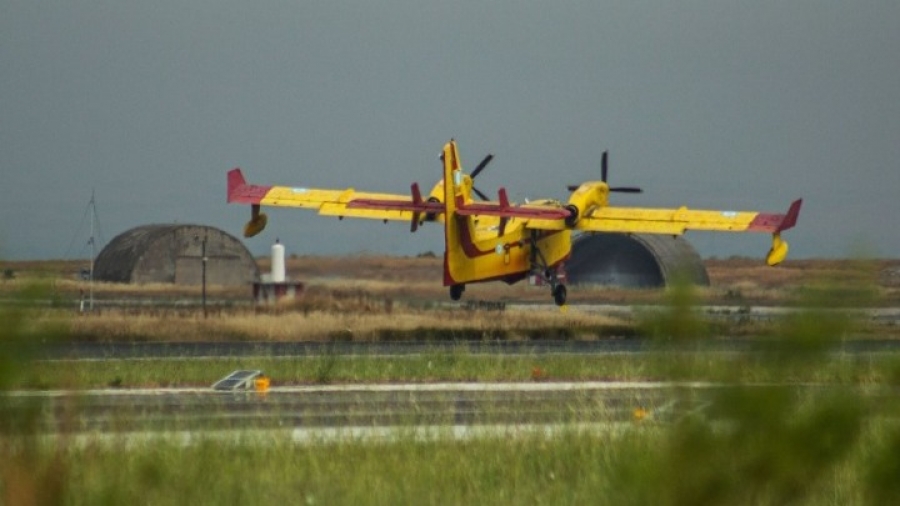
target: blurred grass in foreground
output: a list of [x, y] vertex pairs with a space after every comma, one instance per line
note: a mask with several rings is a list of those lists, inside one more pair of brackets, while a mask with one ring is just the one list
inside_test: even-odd
[[[40, 414], [36, 405], [16, 410], [13, 416], [7, 396], [3, 395], [0, 399], [0, 505], [60, 504], [64, 501], [69, 476], [68, 471], [71, 464], [61, 447], [49, 448], [39, 443], [35, 435], [36, 420]], [[34, 319], [34, 311], [0, 305], [0, 394], [4, 394], [26, 374], [32, 364], [33, 355], [42, 342], [58, 338], [61, 330], [57, 325], [47, 325]], [[18, 296], [20, 300], [36, 299], [46, 294], [46, 287], [39, 285], [29, 285]]]
[[[719, 504], [859, 504], [896, 504], [900, 497], [897, 444], [900, 439], [900, 413], [896, 408], [896, 382], [900, 366], [895, 356], [885, 359], [881, 378], [863, 389], [853, 371], [842, 371], [824, 381], [820, 372], [834, 368], [836, 345], [854, 332], [857, 322], [846, 309], [873, 305], [874, 290], [870, 290], [863, 268], [858, 277], [808, 288], [797, 302], [798, 311], [787, 314], [765, 335], [760, 335], [754, 348], [717, 370], [716, 379], [733, 387], [714, 391], [702, 416], [686, 416], [669, 428], [653, 457], [632, 461], [616, 470], [629, 503], [690, 505]], [[691, 287], [681, 284], [671, 288], [669, 310], [646, 319], [645, 325], [658, 342], [685, 342], [708, 339], [707, 326], [695, 315]], [[688, 381], [702, 379], [709, 371], [702, 354], [679, 358], [657, 359], [657, 367], [670, 378]], [[759, 374], [760, 381], [747, 381], [747, 364]]]
[[[845, 286], [810, 290], [800, 312], [783, 317], [751, 352], [718, 357], [685, 353], [658, 353], [644, 363], [640, 377], [686, 381], [713, 380], [731, 385], [713, 392], [704, 409], [670, 422], [654, 422], [651, 417], [623, 430], [588, 429], [572, 426], [550, 435], [537, 431], [516, 436], [490, 436], [469, 440], [444, 439], [423, 441], [401, 428], [391, 440], [347, 439], [296, 444], [285, 438], [248, 434], [240, 441], [224, 442], [201, 434], [189, 445], [177, 440], [127, 445], [99, 434], [76, 445], [65, 433], [53, 438], [38, 437], [30, 427], [36, 412], [12, 421], [0, 403], [0, 492], [3, 504], [220, 504], [224, 503], [377, 504], [419, 503], [564, 504], [896, 504], [900, 499], [900, 416], [895, 400], [900, 368], [894, 357], [852, 362], [834, 354], [831, 348], [858, 324], [849, 314], [833, 311], [849, 293], [865, 296], [866, 291]], [[0, 384], [5, 388], [40, 375], [28, 356], [36, 335], [55, 336], [53, 329], [30, 330], [27, 310], [3, 310], [1, 337], [6, 346], [0, 366]], [[694, 296], [687, 286], [670, 289], [668, 310], [647, 316], [642, 325], [660, 343], [710, 340], [709, 326], [693, 309]], [[313, 381], [345, 381], [341, 362], [334, 357], [312, 369]], [[439, 354], [422, 363], [450, 372], [471, 359], [466, 355]], [[861, 379], [857, 367], [870, 367], [877, 362], [878, 372]], [[379, 367], [403, 369], [390, 358]], [[689, 397], [686, 387], [674, 395]], [[475, 368], [492, 366], [475, 360]]]

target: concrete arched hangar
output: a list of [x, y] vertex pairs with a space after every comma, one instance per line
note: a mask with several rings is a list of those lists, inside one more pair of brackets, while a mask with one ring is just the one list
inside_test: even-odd
[[120, 234], [111, 240], [95, 259], [94, 278], [103, 281], [130, 283], [171, 283], [181, 285], [199, 285], [202, 280], [205, 256], [206, 282], [211, 285], [248, 285], [259, 280], [259, 272], [254, 258], [240, 240], [219, 229], [205, 225], [147, 225], [134, 228]]
[[664, 287], [675, 281], [677, 276], [682, 276], [694, 285], [709, 286], [709, 278], [700, 256], [687, 240], [679, 236], [645, 234], [591, 233], [577, 236], [573, 241], [571, 258], [565, 265], [567, 280], [571, 285], [590, 284], [642, 288]]

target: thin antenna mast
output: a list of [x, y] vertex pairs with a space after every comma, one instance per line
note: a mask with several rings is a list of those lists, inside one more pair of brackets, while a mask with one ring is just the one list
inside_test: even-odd
[[94, 268], [95, 258], [95, 248], [94, 227], [94, 223], [96, 214], [95, 193], [94, 188], [92, 188], [92, 194], [90, 202], [91, 213], [90, 228], [90, 237], [89, 241], [91, 246], [90, 271], [89, 278], [89, 310], [93, 311], [94, 306], [93, 285]]

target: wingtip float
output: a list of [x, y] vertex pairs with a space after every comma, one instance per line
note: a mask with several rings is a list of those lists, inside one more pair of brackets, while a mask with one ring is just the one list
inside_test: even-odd
[[613, 192], [640, 193], [639, 187], [609, 187], [606, 152], [601, 161], [601, 179], [570, 186], [571, 195], [566, 203], [548, 199], [519, 204], [510, 202], [505, 189], [500, 188], [496, 202], [474, 187], [474, 180], [494, 157], [490, 154], [469, 174], [463, 172], [456, 143], [452, 140], [444, 146], [441, 158], [443, 173], [425, 199], [417, 182], [410, 185], [410, 194], [390, 194], [359, 192], [352, 188], [326, 189], [248, 184], [238, 167], [228, 172], [227, 202], [251, 205], [251, 218], [244, 228], [245, 238], [259, 234], [267, 225], [267, 215], [260, 210], [262, 206], [286, 206], [312, 209], [323, 215], [408, 222], [412, 233], [428, 222], [441, 223], [445, 231], [444, 282], [454, 300], [460, 299], [466, 284], [497, 280], [513, 283], [533, 274], [543, 278], [550, 287], [553, 299], [559, 306], [566, 303], [566, 289], [557, 273], [571, 253], [572, 231], [596, 232], [643, 233], [679, 235], [691, 230], [772, 233], [773, 241], [765, 262], [775, 266], [786, 258], [789, 246], [780, 234], [796, 225], [803, 200], [795, 200], [785, 214], [729, 211], [620, 207], [609, 205], [609, 194]]
[[228, 172], [227, 203], [234, 203], [251, 204], [251, 218], [244, 228], [244, 237], [252, 237], [259, 234], [265, 227], [267, 223], [267, 215], [261, 211], [261, 203], [263, 198], [272, 186], [248, 185], [240, 168], [234, 168]]
[[773, 233], [773, 237], [772, 246], [767, 255], [766, 259], [766, 263], [771, 266], [777, 265], [784, 261], [788, 253], [789, 247], [788, 242], [781, 238], [781, 232], [788, 229], [792, 228], [796, 225], [802, 203], [802, 199], [797, 199], [791, 205], [788, 211], [780, 221], [778, 226]]

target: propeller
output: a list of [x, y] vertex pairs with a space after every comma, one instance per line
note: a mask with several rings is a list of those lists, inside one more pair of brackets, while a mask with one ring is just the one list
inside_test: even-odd
[[601, 164], [601, 179], [604, 183], [608, 181], [608, 150], [606, 150], [602, 153]]
[[[470, 176], [474, 184], [474, 180], [480, 172], [484, 170], [487, 165], [493, 158], [493, 154], [488, 154], [476, 167], [472, 172]], [[476, 188], [473, 183], [472, 191], [476, 194], [484, 201], [490, 200], [487, 195], [482, 192]]]
[[[604, 151], [602, 154], [601, 163], [601, 179], [604, 183], [608, 183], [608, 151]], [[609, 187], [609, 192], [630, 193], [642, 193], [642, 189], [638, 187]], [[570, 191], [574, 191], [578, 189], [579, 185], [570, 185], [566, 187]]]

